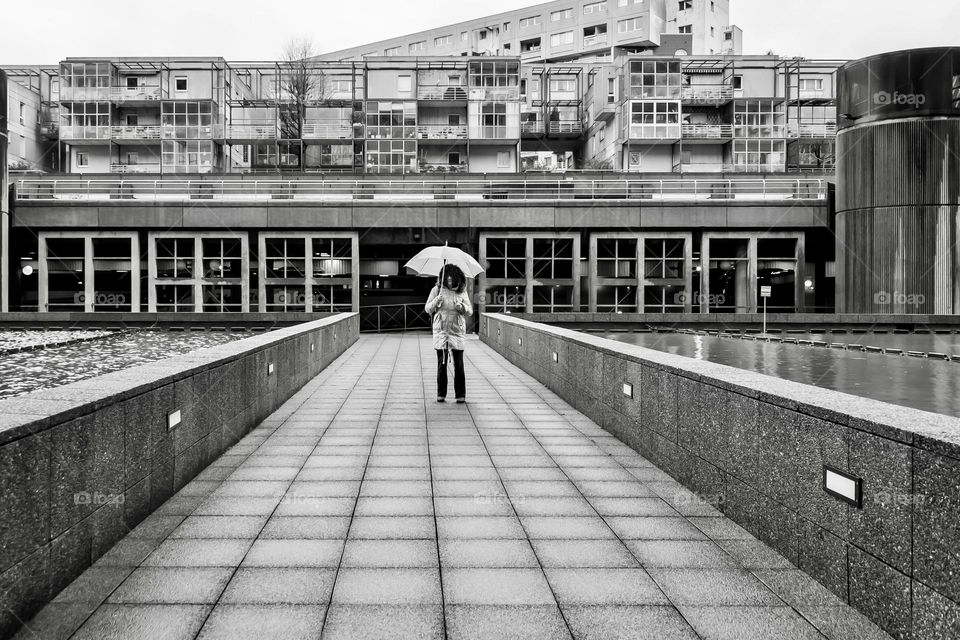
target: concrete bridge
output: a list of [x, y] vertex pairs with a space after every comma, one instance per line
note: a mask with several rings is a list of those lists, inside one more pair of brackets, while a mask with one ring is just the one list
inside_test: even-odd
[[[6, 631], [23, 622], [18, 639], [365, 638], [738, 638], [883, 639], [889, 636], [795, 564], [724, 515], [725, 505], [689, 489], [502, 355], [507, 339], [544, 349], [547, 363], [557, 351], [520, 325], [505, 325], [496, 315], [467, 346], [468, 405], [435, 403], [435, 357], [427, 335], [363, 336], [228, 449], [159, 505], [31, 619], [7, 598]], [[552, 359], [571, 367], [572, 351]]]

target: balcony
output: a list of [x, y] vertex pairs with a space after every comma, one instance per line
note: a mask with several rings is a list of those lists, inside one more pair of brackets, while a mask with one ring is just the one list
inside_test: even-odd
[[543, 135], [546, 131], [544, 122], [540, 121], [525, 121], [521, 123], [521, 133], [524, 135]]
[[466, 125], [417, 125], [417, 138], [423, 140], [466, 140], [468, 137], [468, 129]]
[[445, 101], [449, 102], [456, 101], [466, 101], [468, 97], [467, 87], [462, 85], [437, 85], [433, 86], [419, 86], [417, 96], [419, 100], [428, 101]]
[[449, 163], [430, 163], [421, 161], [419, 164], [419, 171], [422, 173], [464, 173], [468, 172], [468, 163], [462, 163], [453, 164]]
[[667, 143], [671, 144], [681, 139], [681, 124], [631, 124], [629, 127], [629, 136], [631, 140], [642, 140], [652, 144]]
[[469, 139], [479, 141], [516, 141], [520, 136], [520, 123], [515, 124], [501, 125], [471, 125], [469, 129]]
[[684, 124], [682, 127], [682, 135], [684, 140], [726, 141], [732, 139], [733, 135], [733, 124]]
[[39, 132], [42, 137], [55, 140], [60, 137], [60, 126], [58, 122], [50, 121], [43, 121], [38, 124]]
[[110, 139], [111, 127], [107, 125], [65, 125], [60, 128], [60, 139], [66, 141], [72, 141], [72, 142], [85, 140], [96, 141], [105, 141]]
[[278, 125], [276, 121], [271, 120], [269, 121], [250, 121], [230, 124], [225, 126], [225, 139], [232, 141], [263, 141], [276, 140], [278, 137]]
[[302, 127], [302, 139], [338, 140], [348, 140], [353, 138], [353, 128], [351, 124], [347, 123], [329, 124], [331, 123], [304, 123]]
[[512, 87], [473, 87], [469, 89], [469, 100], [473, 101], [502, 102], [519, 101], [519, 86]]
[[134, 164], [128, 163], [112, 163], [110, 167], [111, 173], [128, 174], [156, 174], [160, 173], [160, 163], [138, 163]]
[[792, 122], [787, 124], [787, 135], [791, 138], [815, 138], [834, 137], [837, 133], [837, 126], [835, 122], [810, 123], [802, 123]]
[[110, 88], [110, 100], [116, 102], [144, 102], [157, 101], [164, 98], [160, 86], [140, 86], [135, 88], [115, 87]]
[[587, 36], [583, 37], [583, 47], [605, 46], [608, 42], [608, 34], [604, 33], [603, 34], [599, 34]]
[[116, 140], [160, 140], [161, 136], [161, 131], [160, 126], [151, 125], [149, 126], [112, 126], [110, 129], [110, 138]]
[[582, 123], [578, 120], [573, 121], [549, 121], [547, 130], [550, 135], [570, 135], [579, 136], [582, 132]]
[[684, 103], [688, 105], [720, 106], [728, 103], [733, 100], [735, 91], [732, 86], [724, 85], [687, 85], [682, 88], [681, 94], [681, 98]]

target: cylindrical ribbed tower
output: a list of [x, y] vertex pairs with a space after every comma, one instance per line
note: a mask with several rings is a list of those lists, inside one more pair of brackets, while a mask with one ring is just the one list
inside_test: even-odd
[[960, 249], [957, 245], [960, 208], [960, 48], [930, 48], [883, 54], [846, 64], [839, 73], [839, 132], [837, 138], [837, 310], [844, 313], [947, 314], [960, 313]]

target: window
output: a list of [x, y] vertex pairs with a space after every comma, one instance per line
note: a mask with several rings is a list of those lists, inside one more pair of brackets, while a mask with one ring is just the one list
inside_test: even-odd
[[461, 126], [461, 118], [460, 114], [448, 114], [448, 126]]
[[799, 79], [799, 89], [801, 92], [806, 91], [823, 91], [823, 79]]
[[521, 41], [520, 45], [520, 49], [521, 53], [534, 52], [540, 51], [541, 47], [541, 37]]
[[560, 20], [572, 18], [573, 13], [572, 9], [563, 9], [551, 13], [551, 21], [560, 21]]
[[680, 11], [689, 10], [693, 8], [693, 0], [680, 0], [678, 10]]
[[782, 104], [772, 100], [739, 100], [735, 102], [734, 111], [734, 138], [783, 138], [785, 134], [784, 124], [785, 114]]
[[497, 168], [510, 168], [510, 153], [507, 151], [501, 151], [497, 153]]
[[24, 126], [25, 123], [25, 103], [21, 102], [19, 104], [19, 123]]
[[77, 164], [78, 167], [89, 167], [89, 154], [85, 152], [79, 152], [76, 154]]
[[608, 78], [607, 101], [608, 104], [614, 104], [616, 101], [616, 78], [610, 77], [612, 78]]
[[130, 127], [134, 127], [138, 126], [138, 114], [126, 114], [125, 118], [125, 122], [126, 126]]
[[710, 29], [710, 33], [711, 37], [715, 36], [715, 27], [711, 26]]
[[469, 33], [465, 31], [460, 33], [461, 34], [460, 38], [462, 42], [467, 42], [469, 38]]
[[693, 29], [692, 25], [684, 25], [679, 27], [678, 32], [681, 34], [691, 34], [693, 33]]
[[411, 54], [421, 51], [425, 51], [426, 47], [426, 41], [420, 41], [409, 44], [408, 49]]
[[139, 164], [139, 152], [127, 152], [126, 157], [126, 165], [135, 165]]
[[742, 90], [743, 86], [742, 79], [743, 81], [742, 75], [734, 75], [732, 79], [732, 85], [735, 90]]
[[624, 7], [629, 5], [627, 4], [642, 4], [643, 0], [618, 0], [618, 6], [620, 7]]
[[606, 11], [607, 8], [605, 0], [598, 2], [594, 2], [588, 3], [583, 5], [583, 14], [587, 15]]
[[439, 47], [448, 46], [452, 44], [452, 35], [445, 35], [447, 36], [438, 37], [434, 39], [434, 46]]
[[487, 31], [484, 30], [479, 32], [479, 39], [481, 40], [485, 40], [487, 37]]
[[504, 32], [508, 32], [510, 28], [510, 22], [506, 22], [504, 23], [503, 24], [503, 30]]
[[573, 44], [573, 31], [568, 31], [551, 35], [551, 47], [558, 47]]
[[537, 25], [541, 23], [541, 15], [532, 16], [519, 19], [519, 28], [525, 28]]
[[449, 152], [448, 155], [448, 165], [461, 165], [461, 156], [459, 152]]
[[552, 79], [550, 82], [550, 88], [551, 94], [564, 93], [572, 93], [576, 91], [576, 80], [572, 79]]
[[399, 46], [395, 47], [391, 47], [384, 50], [384, 56], [396, 56], [400, 55], [400, 47]]
[[725, 40], [729, 41], [733, 39], [733, 34], [731, 31], [727, 31], [724, 36], [725, 38]]
[[632, 103], [631, 108], [630, 137], [634, 139], [667, 139], [680, 137], [680, 107], [679, 102], [667, 101], [644, 101]]
[[412, 76], [402, 75], [398, 76], [397, 83], [397, 89], [398, 93], [408, 93], [412, 91]]
[[136, 76], [126, 76], [126, 87], [129, 89], [133, 89], [138, 88], [139, 84], [139, 78]]
[[642, 30], [642, 18], [638, 17], [619, 21], [617, 22], [618, 33], [626, 33]]
[[175, 90], [178, 92], [183, 92], [187, 91], [188, 85], [188, 81], [186, 77], [175, 77]]

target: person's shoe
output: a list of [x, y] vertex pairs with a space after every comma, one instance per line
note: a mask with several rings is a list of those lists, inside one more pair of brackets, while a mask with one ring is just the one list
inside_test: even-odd
[[437, 398], [437, 402], [440, 403], [444, 403], [445, 401], [445, 397], [438, 396]]
[[465, 397], [458, 397], [460, 398], [456, 398], [456, 403], [461, 404], [465, 403], [466, 401]]

